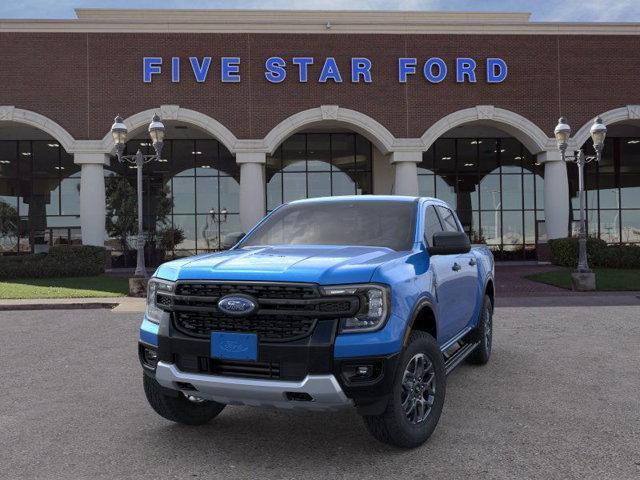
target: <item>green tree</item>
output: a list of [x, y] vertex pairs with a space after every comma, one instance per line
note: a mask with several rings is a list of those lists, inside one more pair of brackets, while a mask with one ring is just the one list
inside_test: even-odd
[[[106, 210], [106, 230], [110, 236], [119, 240], [123, 251], [128, 250], [130, 246], [128, 241], [131, 236], [137, 235], [138, 231], [137, 222], [137, 194], [136, 189], [127, 178], [119, 176], [113, 176], [105, 178]], [[156, 234], [156, 226], [161, 225], [167, 225], [173, 204], [171, 197], [166, 187], [154, 189], [151, 193], [152, 199], [146, 199], [151, 211], [145, 211], [145, 222], [150, 222], [150, 226], [145, 224], [148, 231], [148, 241], [154, 243]]]
[[19, 217], [17, 209], [11, 205], [3, 201], [0, 201], [0, 244], [3, 250], [8, 250], [18, 243]]

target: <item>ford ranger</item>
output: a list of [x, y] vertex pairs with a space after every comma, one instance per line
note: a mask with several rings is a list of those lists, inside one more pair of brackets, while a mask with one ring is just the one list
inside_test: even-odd
[[351, 196], [299, 200], [280, 206], [258, 223], [246, 236], [237, 235], [230, 250], [171, 261], [160, 266], [148, 283], [147, 307], [140, 330], [139, 353], [146, 396], [152, 408], [165, 419], [190, 425], [200, 425], [219, 415], [226, 405], [268, 406], [289, 409], [331, 410], [346, 407], [356, 407], [370, 433], [381, 441], [401, 447], [415, 447], [426, 441], [435, 429], [443, 407], [447, 374], [464, 360], [477, 364], [487, 363], [491, 352], [494, 297], [494, 264], [491, 252], [484, 246], [472, 246], [453, 210], [437, 199], [394, 196]]

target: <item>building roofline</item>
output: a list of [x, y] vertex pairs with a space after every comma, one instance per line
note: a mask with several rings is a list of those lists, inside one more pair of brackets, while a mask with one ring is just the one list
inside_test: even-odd
[[0, 32], [23, 32], [184, 33], [268, 33], [350, 34], [489, 34], [588, 35], [640, 35], [640, 23], [594, 23], [530, 22], [530, 13], [504, 12], [361, 11], [347, 10], [239, 10], [217, 9], [198, 10], [176, 9], [82, 9], [76, 9], [77, 19], [0, 19]]

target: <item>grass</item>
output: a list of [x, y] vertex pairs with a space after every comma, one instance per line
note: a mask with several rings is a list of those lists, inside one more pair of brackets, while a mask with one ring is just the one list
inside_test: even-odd
[[[596, 268], [594, 270], [596, 274], [596, 289], [599, 291], [633, 291], [640, 290], [640, 270], [636, 269], [616, 269]], [[571, 269], [560, 270], [535, 274], [527, 276], [528, 279], [542, 283], [556, 286], [562, 288], [571, 289]]]
[[120, 277], [100, 276], [90, 277], [52, 278], [32, 279], [19, 279], [7, 281], [0, 281], [0, 299], [38, 299], [71, 298], [110, 297], [126, 296], [128, 292], [128, 279]]

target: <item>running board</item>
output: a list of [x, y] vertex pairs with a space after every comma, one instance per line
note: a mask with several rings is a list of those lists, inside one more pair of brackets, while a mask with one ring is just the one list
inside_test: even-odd
[[445, 361], [445, 370], [447, 375], [453, 370], [466, 358], [472, 353], [479, 344], [479, 342], [472, 343], [466, 344], [460, 348], [450, 357]]

